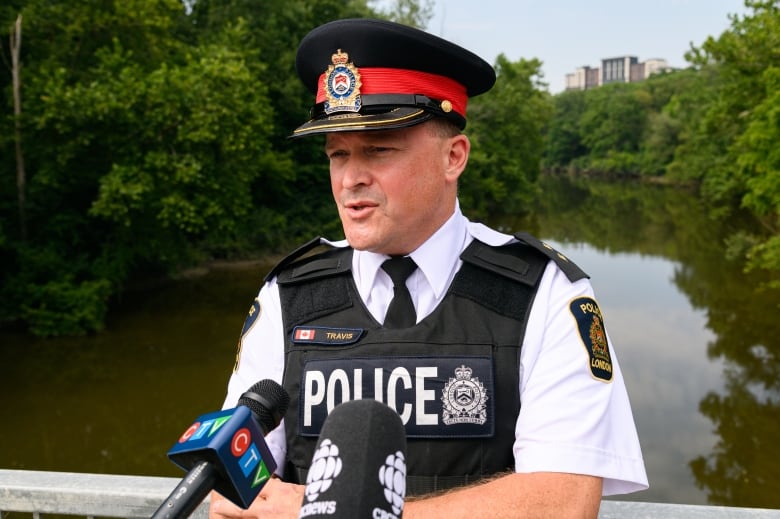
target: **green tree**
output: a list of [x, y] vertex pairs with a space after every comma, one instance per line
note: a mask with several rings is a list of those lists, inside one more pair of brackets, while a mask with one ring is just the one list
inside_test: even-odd
[[[756, 242], [748, 252], [749, 267], [773, 270], [780, 269], [780, 148], [778, 144], [780, 140], [780, 65], [767, 68], [763, 75], [767, 90], [765, 99], [755, 107], [751, 115], [750, 122], [744, 132], [737, 141], [735, 146], [739, 154], [737, 161], [740, 177], [744, 182], [747, 191], [742, 199], [743, 206], [753, 211], [757, 216], [768, 234], [766, 240], [751, 236], [751, 241]], [[776, 280], [773, 284], [780, 288], [780, 280]]]
[[690, 69], [665, 73], [654, 74], [638, 85], [639, 89], [647, 94], [648, 104], [647, 123], [641, 140], [639, 157], [641, 173], [645, 175], [665, 175], [669, 166], [680, 143], [683, 124], [673, 109], [677, 104], [677, 99], [691, 90], [695, 86], [696, 72]]
[[704, 96], [699, 95], [701, 117], [693, 124], [688, 124], [683, 153], [677, 153], [675, 168], [689, 170], [694, 177], [702, 179], [702, 192], [707, 201], [720, 213], [727, 214], [740, 206], [751, 209], [763, 225], [763, 231], [734, 238], [731, 243], [741, 242], [744, 246], [749, 268], [780, 270], [780, 198], [777, 185], [778, 161], [774, 144], [777, 133], [777, 69], [780, 65], [780, 1], [745, 0], [745, 5], [753, 11], [745, 16], [732, 16], [731, 28], [717, 38], [709, 37], [701, 47], [692, 49], [688, 56], [689, 60], [712, 80]]
[[574, 161], [588, 153], [588, 149], [583, 142], [580, 126], [580, 121], [586, 108], [586, 92], [581, 90], [564, 91], [553, 97], [553, 112], [546, 133], [545, 157], [544, 164], [546, 168], [564, 168], [568, 166]]
[[550, 98], [541, 79], [541, 62], [537, 59], [510, 61], [503, 55], [498, 55], [495, 65], [497, 80], [492, 90], [471, 100], [466, 131], [470, 135], [473, 145], [468, 167], [461, 179], [460, 200], [472, 215], [485, 217], [489, 214], [503, 214], [524, 210], [528, 202], [536, 193], [535, 184], [539, 174], [541, 159], [544, 147], [543, 129], [552, 111]]
[[[284, 182], [291, 168], [286, 160], [270, 152], [271, 108], [264, 85], [258, 83], [246, 64], [252, 57], [216, 43], [193, 48], [186, 39], [177, 37], [184, 9], [177, 1], [107, 3], [88, 9], [85, 2], [68, 5], [34, 1], [26, 6], [27, 33], [25, 139], [30, 173], [29, 190], [30, 240], [25, 244], [9, 240], [3, 255], [2, 315], [6, 319], [23, 320], [35, 334], [76, 333], [100, 328], [108, 299], [132, 273], [151, 270], [165, 272], [204, 256], [235, 248], [238, 241], [271, 233], [281, 217], [271, 209], [252, 210], [254, 182]], [[230, 37], [240, 40], [247, 30], [236, 24]], [[81, 42], [71, 54], [60, 51], [73, 41]], [[82, 61], [71, 64], [74, 54]]]
[[649, 96], [633, 84], [614, 83], [586, 91], [586, 108], [580, 119], [580, 126], [582, 141], [589, 148], [588, 166], [598, 171], [614, 173], [638, 173], [639, 167], [638, 153], [647, 122]]

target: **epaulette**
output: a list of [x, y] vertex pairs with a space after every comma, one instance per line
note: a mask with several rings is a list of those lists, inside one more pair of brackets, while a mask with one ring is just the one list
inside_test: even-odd
[[[547, 263], [546, 256], [542, 254], [536, 254], [535, 248], [529, 247], [523, 243], [514, 242], [500, 247], [492, 247], [475, 239], [463, 252], [460, 256], [461, 260], [490, 271], [512, 280], [534, 287], [542, 274]], [[527, 252], [523, 255], [523, 250], [528, 251], [529, 248], [534, 250], [534, 254], [539, 260], [535, 260]]]
[[551, 260], [554, 261], [571, 282], [590, 277], [574, 263], [564, 255], [553, 248], [549, 245], [530, 234], [525, 232], [514, 233], [514, 237], [519, 241], [541, 252]]
[[[351, 248], [334, 247], [321, 238], [317, 237], [296, 249], [284, 258], [269, 272], [264, 281], [266, 282], [276, 276], [277, 282], [282, 283], [296, 282], [311, 278], [341, 273], [351, 270]], [[312, 254], [308, 254], [319, 247], [324, 247], [323, 251]]]

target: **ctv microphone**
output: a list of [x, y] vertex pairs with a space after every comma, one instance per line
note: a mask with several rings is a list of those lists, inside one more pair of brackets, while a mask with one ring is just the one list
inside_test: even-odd
[[192, 425], [188, 427], [167, 454], [172, 461], [188, 472], [154, 514], [151, 519], [188, 517], [203, 500], [209, 492], [213, 489], [243, 508], [247, 509], [276, 469], [276, 464], [263, 437], [278, 426], [288, 407], [289, 395], [281, 386], [272, 380], [266, 379], [255, 384], [239, 398], [237, 407], [199, 416]]
[[402, 517], [406, 487], [406, 439], [405, 430], [399, 415], [389, 407], [375, 400], [366, 399], [345, 402], [335, 407], [324, 422], [309, 470], [299, 518], [358, 519], [368, 518], [393, 519]]

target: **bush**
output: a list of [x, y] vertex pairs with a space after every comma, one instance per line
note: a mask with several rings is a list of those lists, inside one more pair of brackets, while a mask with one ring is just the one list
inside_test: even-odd
[[107, 307], [107, 300], [111, 292], [111, 284], [105, 280], [94, 280], [79, 282], [67, 280], [49, 282], [42, 285], [28, 285], [28, 303], [22, 305], [21, 317], [27, 322], [30, 331], [38, 336], [69, 335], [79, 335], [89, 332], [101, 330]]

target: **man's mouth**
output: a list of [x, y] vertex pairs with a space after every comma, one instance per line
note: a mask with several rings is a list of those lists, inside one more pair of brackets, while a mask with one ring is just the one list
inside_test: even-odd
[[353, 203], [349, 203], [345, 204], [346, 209], [350, 212], [359, 213], [372, 208], [376, 206], [376, 204], [368, 202], [357, 202]]

